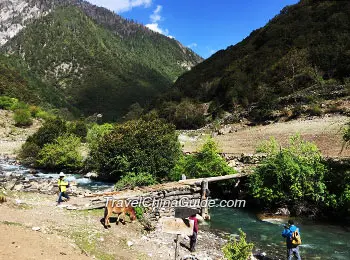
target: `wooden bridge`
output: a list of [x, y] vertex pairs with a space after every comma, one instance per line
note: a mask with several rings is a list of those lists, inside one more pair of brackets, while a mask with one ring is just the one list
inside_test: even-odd
[[129, 190], [109, 192], [103, 192], [86, 195], [82, 198], [76, 198], [72, 199], [72, 206], [77, 209], [83, 210], [103, 208], [105, 206], [106, 200], [109, 197], [115, 200], [124, 199], [131, 201], [137, 201], [139, 202], [148, 200], [150, 204], [149, 208], [156, 214], [163, 216], [174, 216], [174, 205], [178, 205], [182, 201], [187, 201], [188, 205], [198, 210], [204, 218], [208, 213], [207, 207], [200, 206], [206, 204], [201, 202], [207, 199], [208, 183], [222, 181], [232, 179], [237, 179], [246, 177], [249, 173], [239, 173], [237, 174], [205, 178], [181, 180], [177, 182], [172, 182], [143, 187], [137, 187], [133, 190]]

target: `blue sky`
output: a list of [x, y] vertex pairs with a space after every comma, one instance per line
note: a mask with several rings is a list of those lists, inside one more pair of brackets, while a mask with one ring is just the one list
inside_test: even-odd
[[202, 57], [207, 58], [220, 49], [224, 49], [239, 42], [249, 35], [252, 30], [262, 27], [271, 19], [280, 12], [283, 7], [300, 2], [296, 0], [210, 0], [87, 0], [96, 5], [103, 6], [114, 11], [125, 18], [132, 19], [152, 29], [170, 37], [174, 37], [184, 45], [191, 48]]

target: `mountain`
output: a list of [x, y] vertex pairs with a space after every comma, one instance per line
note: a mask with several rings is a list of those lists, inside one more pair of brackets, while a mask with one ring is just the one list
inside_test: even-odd
[[[86, 116], [98, 113], [104, 114], [104, 120], [118, 120], [126, 113], [131, 105], [135, 103], [146, 104], [155, 96], [166, 91], [181, 74], [202, 61], [200, 57], [174, 39], [165, 36], [152, 31], [140, 24], [124, 19], [118, 15], [104, 8], [98, 7], [87, 2], [78, 0], [8, 0], [0, 3], [0, 51], [2, 55], [0, 62], [5, 67], [10, 67], [19, 74], [23, 73], [23, 67], [27, 71], [29, 76], [41, 82], [42, 88], [38, 87], [32, 88], [32, 94], [42, 101], [68, 110], [77, 116], [82, 115]], [[3, 87], [0, 94], [8, 94], [9, 90]], [[48, 97], [41, 92], [54, 93]], [[11, 93], [22, 92], [12, 88]], [[6, 60], [12, 62], [11, 67]]]
[[[285, 7], [281, 12], [263, 27], [252, 32], [249, 36], [239, 43], [224, 50], [219, 51], [178, 78], [171, 93], [164, 97], [165, 101], [173, 106], [173, 101], [186, 100], [195, 103], [209, 103], [209, 112], [214, 116], [224, 109], [232, 113], [241, 112], [246, 115], [252, 120], [259, 121], [268, 120], [285, 109], [298, 110], [305, 105], [318, 106], [321, 101], [327, 99], [337, 99], [348, 94], [347, 90], [350, 86], [350, 1], [338, 1], [304, 0], [295, 5]], [[167, 115], [169, 119], [173, 115]]]

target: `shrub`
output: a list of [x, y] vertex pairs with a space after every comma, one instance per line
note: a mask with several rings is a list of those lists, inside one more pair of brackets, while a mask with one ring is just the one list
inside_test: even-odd
[[156, 184], [156, 181], [153, 175], [148, 173], [137, 173], [139, 174], [131, 173], [127, 173], [126, 175], [122, 176], [122, 177], [115, 185], [115, 189], [117, 190], [128, 189], [132, 189], [136, 187], [145, 186]]
[[27, 139], [27, 142], [35, 143], [37, 145], [42, 148], [45, 144], [47, 144], [52, 143], [55, 139], [64, 134], [67, 132], [67, 128], [66, 123], [65, 121], [59, 118], [53, 118], [55, 119], [51, 119], [47, 120], [39, 130]]
[[261, 165], [257, 167], [249, 179], [250, 192], [254, 197], [263, 201], [268, 204], [277, 204], [302, 201], [306, 201], [319, 202], [324, 201], [327, 195], [326, 188], [324, 181], [324, 176], [326, 172], [326, 168], [322, 160], [321, 154], [315, 144], [302, 140], [299, 134], [290, 138], [290, 143], [287, 147], [278, 149], [279, 145], [275, 140], [272, 140], [264, 146], [260, 147], [260, 151], [268, 153], [267, 158], [263, 161]]
[[14, 108], [17, 103], [18, 103], [18, 99], [9, 97], [7, 96], [0, 96], [0, 109], [11, 110], [12, 110], [13, 106]]
[[16, 127], [17, 126], [28, 126], [32, 125], [33, 121], [32, 120], [30, 111], [27, 109], [16, 109], [14, 113], [14, 118]]
[[234, 168], [229, 167], [224, 158], [220, 156], [216, 143], [212, 139], [208, 139], [199, 152], [192, 155], [184, 156], [180, 159], [174, 168], [171, 173], [171, 178], [174, 180], [179, 180], [183, 174], [190, 178], [200, 178], [205, 177], [218, 176], [230, 174], [234, 174], [235, 172]]
[[36, 144], [31, 142], [25, 142], [22, 146], [18, 156], [22, 163], [29, 164], [35, 164], [38, 155], [40, 151], [40, 147]]
[[312, 105], [308, 108], [306, 112], [310, 114], [308, 115], [315, 116], [320, 116], [324, 113], [323, 112], [319, 104], [314, 104]]
[[246, 235], [240, 228], [239, 231], [239, 239], [233, 238], [231, 237], [227, 244], [223, 247], [223, 251], [225, 259], [232, 260], [247, 260], [251, 256], [254, 245], [253, 243], [247, 243], [246, 239]]
[[41, 167], [52, 169], [60, 169], [64, 168], [71, 169], [80, 169], [83, 165], [83, 159], [77, 148], [81, 145], [79, 138], [73, 135], [63, 135], [65, 136], [60, 136], [52, 143], [45, 144], [39, 153], [37, 163]]
[[95, 124], [89, 129], [87, 133], [86, 140], [88, 144], [90, 150], [93, 151], [97, 149], [98, 145], [104, 136], [112, 131], [114, 125], [110, 124], [107, 123], [102, 125]]
[[136, 216], [138, 220], [143, 219], [144, 212], [144, 208], [140, 206], [137, 206], [134, 208]]
[[135, 174], [147, 172], [158, 178], [165, 178], [174, 166], [181, 153], [180, 146], [174, 126], [166, 123], [159, 119], [153, 119], [147, 120], [141, 119], [126, 122], [118, 125], [109, 133], [103, 136], [98, 144], [98, 146], [94, 152], [90, 154], [90, 160], [96, 163], [97, 169], [106, 176], [112, 179], [118, 179], [126, 172], [134, 172]]
[[204, 109], [202, 105], [201, 104], [197, 104], [193, 102], [188, 100], [183, 101], [177, 105], [174, 117], [174, 123], [176, 124], [177, 128], [184, 129], [195, 129], [204, 126], [205, 122]]
[[87, 126], [85, 122], [81, 120], [77, 121], [70, 122], [68, 125], [69, 131], [69, 132], [75, 135], [80, 138], [81, 138], [84, 142], [87, 135], [88, 130]]

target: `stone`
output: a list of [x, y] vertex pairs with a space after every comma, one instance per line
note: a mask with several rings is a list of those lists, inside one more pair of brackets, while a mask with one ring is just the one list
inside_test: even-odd
[[289, 216], [290, 214], [290, 210], [289, 212], [288, 208], [278, 208], [275, 214], [276, 215]]
[[90, 172], [85, 175], [83, 176], [86, 178], [97, 178], [98, 177], [98, 173], [94, 172]]
[[41, 228], [39, 227], [32, 227], [32, 230], [35, 231], [40, 231]]
[[127, 241], [127, 244], [129, 247], [133, 246], [134, 243], [131, 241]]
[[22, 184], [18, 184], [14, 186], [13, 190], [17, 191], [21, 191], [23, 189], [23, 185]]

